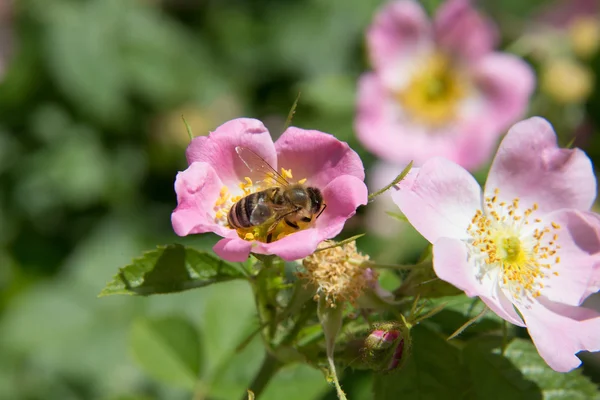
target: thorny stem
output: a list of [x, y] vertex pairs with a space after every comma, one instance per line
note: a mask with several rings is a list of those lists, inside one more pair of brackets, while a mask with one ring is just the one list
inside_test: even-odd
[[487, 306], [484, 306], [484, 307], [481, 312], [471, 319], [464, 324], [448, 337], [447, 340], [451, 340], [458, 336], [459, 335], [466, 329], [470, 326], [472, 325], [482, 318], [487, 312], [489, 310]]
[[339, 382], [335, 366], [333, 359], [333, 354], [328, 354], [328, 361], [330, 366], [333, 382], [336, 389], [337, 395], [339, 400], [347, 400], [345, 393], [342, 389]]
[[[255, 398], [260, 398], [261, 393], [266, 387], [270, 381], [272, 377], [276, 374], [283, 365], [283, 364], [272, 355], [267, 351], [264, 359], [261, 366], [258, 372], [255, 376], [249, 388], [254, 394]], [[246, 395], [241, 399], [246, 400]]]
[[363, 263], [365, 267], [368, 267], [380, 269], [405, 270], [410, 270], [423, 267], [431, 266], [431, 262], [425, 262], [414, 264], [398, 265], [400, 264], [382, 264], [371, 261], [367, 261]]
[[376, 197], [382, 194], [401, 181], [408, 174], [411, 169], [413, 165], [413, 161], [411, 161], [397, 177], [389, 184], [380, 190], [371, 194], [367, 197], [369, 202], [373, 201]]

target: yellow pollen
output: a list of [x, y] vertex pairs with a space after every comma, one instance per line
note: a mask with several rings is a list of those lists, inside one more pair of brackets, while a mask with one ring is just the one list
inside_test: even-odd
[[246, 233], [244, 237], [245, 240], [254, 240], [255, 238], [254, 234], [250, 233]]
[[[558, 233], [552, 233], [552, 240], [546, 239], [545, 235], [551, 233], [548, 226], [532, 229], [523, 227], [529, 223], [531, 215], [538, 210], [538, 205], [534, 204], [525, 210], [520, 210], [518, 197], [509, 203], [503, 202], [497, 203], [499, 190], [495, 189], [493, 197], [484, 198], [484, 205], [485, 213], [480, 210], [476, 211], [467, 230], [471, 238], [470, 244], [470, 254], [481, 267], [484, 275], [495, 267], [500, 268], [500, 279], [503, 285], [510, 290], [515, 299], [528, 296], [535, 297], [539, 296], [544, 286], [543, 280], [547, 278], [549, 273], [545, 272], [560, 263], [561, 258], [555, 255], [560, 246], [556, 245], [558, 238]], [[561, 226], [551, 221], [550, 226], [557, 231]], [[541, 219], [535, 218], [535, 223], [541, 223]], [[523, 236], [522, 229], [529, 233]], [[552, 275], [557, 275], [556, 271], [552, 271]]]
[[288, 179], [292, 179], [293, 178], [292, 174], [291, 169], [289, 169], [287, 170], [282, 167], [281, 170], [281, 174], [284, 178]]
[[248, 177], [244, 177], [245, 181], [239, 184], [240, 190], [241, 188], [244, 193], [244, 195], [248, 195], [248, 194], [252, 193], [251, 188], [253, 187], [253, 183], [251, 179]]
[[302, 184], [306, 183], [307, 179], [305, 178], [301, 179], [297, 182], [300, 184]]
[[410, 116], [419, 122], [434, 126], [439, 126], [449, 122], [457, 117], [459, 103], [466, 95], [468, 91], [468, 82], [459, 69], [454, 66], [449, 58], [437, 52], [415, 73], [405, 89], [397, 94], [398, 100]]

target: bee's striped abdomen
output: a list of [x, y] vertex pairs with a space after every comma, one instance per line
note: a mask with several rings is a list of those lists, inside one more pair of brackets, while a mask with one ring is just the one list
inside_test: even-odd
[[235, 229], [252, 227], [261, 224], [270, 216], [270, 212], [268, 208], [264, 203], [267, 196], [266, 190], [246, 195], [232, 206], [228, 214], [228, 224]]

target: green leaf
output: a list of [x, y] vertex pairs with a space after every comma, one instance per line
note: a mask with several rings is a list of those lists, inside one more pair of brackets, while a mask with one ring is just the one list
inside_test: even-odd
[[403, 282], [397, 293], [407, 296], [413, 296], [418, 295], [422, 298], [431, 298], [456, 295], [462, 293], [461, 290], [446, 282], [438, 278], [431, 266], [426, 267], [415, 268]]
[[[583, 375], [581, 369], [578, 369], [568, 373], [559, 373], [552, 370], [539, 355], [535, 347], [530, 341], [522, 339], [515, 339], [506, 348], [505, 355], [513, 364], [521, 370], [525, 378], [535, 383], [541, 390], [544, 398], [556, 400], [600, 399], [600, 393], [596, 385]], [[557, 348], [562, 344], [556, 343]]]
[[[455, 332], [461, 326], [480, 313], [486, 305], [477, 298], [471, 298], [463, 294], [456, 296], [452, 296], [429, 299], [423, 311], [425, 313], [441, 304], [445, 305], [444, 310], [427, 320], [429, 326], [435, 325], [435, 329], [448, 336]], [[481, 333], [496, 332], [500, 333], [504, 321], [493, 312], [488, 312], [459, 335], [457, 339], [465, 339]], [[509, 336], [513, 335], [512, 331], [509, 331]], [[509, 324], [511, 328], [514, 326]]]
[[130, 264], [120, 269], [118, 274], [106, 286], [100, 293], [99, 297], [117, 294], [146, 295], [177, 292], [206, 286], [215, 283], [245, 278], [239, 269], [209, 253], [199, 251], [177, 244], [163, 246], [159, 246], [157, 250], [151, 251], [136, 259]]
[[381, 400], [414, 399], [425, 400], [430, 399], [434, 400], [441, 399], [449, 400], [454, 399], [462, 399], [467, 386], [466, 378], [460, 363], [460, 351], [442, 337], [435, 333], [421, 326], [417, 326], [411, 332], [413, 344], [412, 355], [405, 367], [387, 375], [376, 375], [374, 381], [374, 400]]
[[140, 366], [150, 375], [159, 380], [172, 385], [193, 389], [201, 369], [201, 351], [199, 334], [196, 328], [186, 319], [179, 317], [167, 317], [155, 319], [141, 318], [136, 320], [131, 327], [130, 343], [133, 356]]
[[533, 382], [526, 379], [522, 373], [505, 357], [501, 356], [502, 337], [486, 337], [470, 341], [463, 350], [463, 359], [467, 366], [471, 379], [472, 384], [471, 394], [478, 399], [541, 399], [540, 388]]

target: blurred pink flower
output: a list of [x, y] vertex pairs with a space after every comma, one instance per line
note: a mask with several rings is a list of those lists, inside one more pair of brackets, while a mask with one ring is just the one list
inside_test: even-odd
[[[321, 241], [334, 237], [341, 231], [346, 220], [353, 216], [357, 207], [367, 202], [367, 190], [364, 180], [364, 169], [359, 156], [345, 143], [328, 134], [313, 130], [305, 130], [293, 127], [288, 128], [274, 144], [262, 121], [241, 118], [232, 120], [220, 126], [208, 136], [194, 138], [188, 147], [186, 152], [189, 168], [177, 174], [175, 187], [179, 204], [172, 214], [172, 222], [175, 232], [181, 236], [197, 233], [213, 232], [223, 237], [212, 249], [222, 258], [229, 261], [245, 261], [251, 252], [261, 254], [275, 254], [286, 260], [300, 259], [312, 254]], [[288, 234], [270, 243], [243, 239], [238, 232], [227, 225], [227, 214], [233, 203], [249, 193], [264, 189], [259, 183], [264, 177], [250, 170], [234, 150], [239, 146], [246, 147], [262, 157], [274, 168], [288, 168], [285, 172], [289, 179], [293, 175], [308, 186], [320, 188], [326, 207], [322, 214], [305, 229]]]
[[363, 75], [359, 83], [358, 106], [355, 128], [364, 146], [377, 155], [396, 164], [406, 164], [413, 159], [418, 166], [432, 156], [443, 156], [469, 169], [477, 168], [488, 160], [499, 136], [507, 127], [525, 112], [534, 84], [534, 75], [531, 69], [523, 60], [511, 55], [492, 51], [498, 38], [491, 23], [472, 8], [467, 0], [450, 0], [443, 4], [431, 23], [418, 2], [411, 0], [400, 0], [386, 4], [377, 15], [367, 33], [367, 42], [374, 71]]
[[433, 244], [433, 261], [436, 274], [442, 279], [465, 291], [468, 296], [478, 296], [500, 317], [518, 326], [526, 326], [541, 356], [554, 370], [564, 372], [577, 367], [581, 361], [574, 355], [581, 350], [600, 351], [600, 313], [580, 306], [587, 296], [599, 289], [598, 266], [600, 259], [600, 217], [589, 211], [596, 195], [596, 182], [590, 160], [580, 149], [558, 149], [554, 131], [546, 120], [536, 117], [514, 125], [502, 142], [491, 167], [483, 193], [474, 178], [463, 168], [445, 159], [435, 158], [410, 173], [393, 195], [395, 202], [419, 232]]

